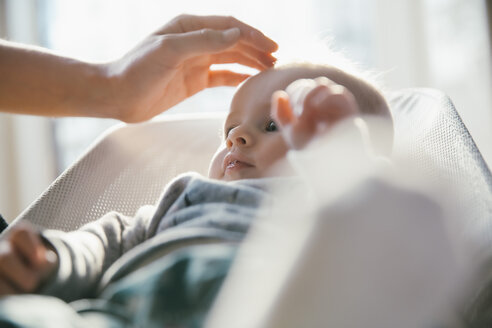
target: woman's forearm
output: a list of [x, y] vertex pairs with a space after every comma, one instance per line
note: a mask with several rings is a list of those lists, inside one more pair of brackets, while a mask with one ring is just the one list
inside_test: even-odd
[[91, 64], [57, 55], [38, 48], [26, 46], [0, 40], [0, 111], [15, 113], [50, 116], [84, 116], [111, 117], [111, 107], [108, 102], [109, 80], [106, 76], [105, 65]]

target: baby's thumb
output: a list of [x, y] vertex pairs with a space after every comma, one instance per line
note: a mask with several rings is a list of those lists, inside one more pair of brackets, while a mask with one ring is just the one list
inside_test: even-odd
[[289, 95], [284, 91], [280, 90], [273, 93], [271, 103], [272, 105], [271, 110], [271, 114], [275, 121], [282, 126], [291, 125], [295, 120], [295, 116], [289, 100]]

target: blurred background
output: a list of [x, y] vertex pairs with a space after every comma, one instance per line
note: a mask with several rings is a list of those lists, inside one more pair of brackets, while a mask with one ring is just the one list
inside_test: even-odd
[[[119, 58], [142, 38], [181, 13], [232, 15], [258, 28], [279, 43], [280, 47], [277, 57], [282, 61], [297, 56], [300, 44], [307, 44], [305, 40], [322, 40], [357, 63], [363, 69], [377, 72], [383, 85], [390, 90], [412, 87], [428, 87], [440, 89], [450, 96], [490, 167], [492, 162], [491, 35], [491, 2], [484, 0], [271, 0], [189, 0], [173, 1], [151, 0], [0, 0], [0, 38], [53, 49], [57, 53], [88, 61], [101, 62]], [[75, 118], [43, 118], [4, 114], [0, 114], [0, 212], [9, 222], [13, 219], [43, 192], [55, 178], [80, 156], [89, 145], [106, 129], [119, 122], [114, 120]], [[172, 115], [177, 112], [210, 111], [226, 111], [235, 88], [216, 88], [202, 92], [162, 115]]]

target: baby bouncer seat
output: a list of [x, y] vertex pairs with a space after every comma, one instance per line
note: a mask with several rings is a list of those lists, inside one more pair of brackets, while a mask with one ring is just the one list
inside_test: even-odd
[[[160, 118], [144, 123], [128, 125], [122, 124], [106, 132], [31, 205], [13, 221], [12, 226], [26, 219], [40, 227], [71, 231], [111, 211], [116, 211], [131, 217], [141, 205], [155, 203], [167, 182], [178, 174], [187, 171], [196, 171], [206, 176], [209, 162], [221, 139], [221, 128], [226, 113], [204, 114], [165, 115]], [[428, 176], [442, 176], [443, 173], [460, 188], [461, 201], [466, 202], [468, 211], [464, 219], [470, 227], [470, 237], [479, 243], [485, 254], [492, 255], [492, 174], [449, 98], [440, 91], [429, 89], [406, 89], [389, 94], [390, 107], [394, 118], [395, 139], [393, 149], [396, 157], [400, 151], [410, 156]], [[477, 306], [481, 307], [492, 302], [486, 299], [491, 279], [484, 279]]]

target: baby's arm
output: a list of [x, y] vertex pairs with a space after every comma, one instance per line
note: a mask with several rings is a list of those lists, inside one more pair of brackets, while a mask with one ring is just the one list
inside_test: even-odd
[[[16, 276], [16, 272], [11, 272], [11, 261], [19, 261], [22, 257], [14, 251], [13, 245], [23, 246], [30, 240], [12, 243], [11, 238], [0, 240], [0, 295], [25, 292], [35, 292], [60, 298], [67, 302], [86, 297], [93, 297], [102, 276], [110, 266], [126, 252], [154, 235], [158, 223], [191, 179], [190, 175], [178, 177], [166, 187], [157, 207], [148, 205], [140, 208], [134, 217], [129, 217], [116, 212], [110, 212], [94, 222], [89, 223], [75, 231], [67, 232], [56, 230], [44, 230], [41, 234], [43, 241], [47, 246], [42, 243], [35, 243], [51, 250], [56, 254], [57, 264], [45, 280], [44, 272], [33, 278], [34, 282], [23, 288], [18, 288], [15, 282], [26, 284], [24, 280]], [[40, 235], [31, 228], [28, 232], [28, 237], [40, 239]], [[15, 227], [9, 236], [16, 236]], [[37, 254], [36, 251], [26, 251], [30, 255]], [[21, 232], [21, 237], [27, 232]], [[152, 221], [155, 216], [156, 220]]]
[[43, 242], [38, 232], [34, 228], [27, 224], [23, 224], [12, 228], [8, 235], [0, 241], [0, 296], [24, 293], [31, 293], [36, 291], [45, 279], [49, 277], [57, 266], [57, 258], [56, 253], [51, 250], [50, 247]]
[[56, 272], [38, 292], [58, 297], [68, 302], [85, 297], [94, 297], [100, 280], [107, 269], [127, 251], [145, 240], [146, 226], [154, 211], [154, 206], [143, 206], [137, 213], [135, 217], [128, 217], [116, 212], [110, 212], [94, 222], [89, 223], [77, 230], [68, 233], [56, 230], [45, 230], [42, 234], [52, 245], [59, 258], [59, 264]]
[[115, 212], [108, 213], [98, 220], [90, 223], [76, 231], [66, 232], [55, 230], [45, 230], [40, 233], [27, 223], [23, 223], [13, 227], [6, 236], [0, 240], [0, 296], [28, 293], [37, 293], [55, 296], [67, 301], [71, 301], [83, 297], [91, 296], [104, 272], [113, 263], [125, 252], [143, 241], [145, 237], [147, 223], [154, 211], [154, 206], [145, 206], [140, 209], [135, 217], [129, 218]]

